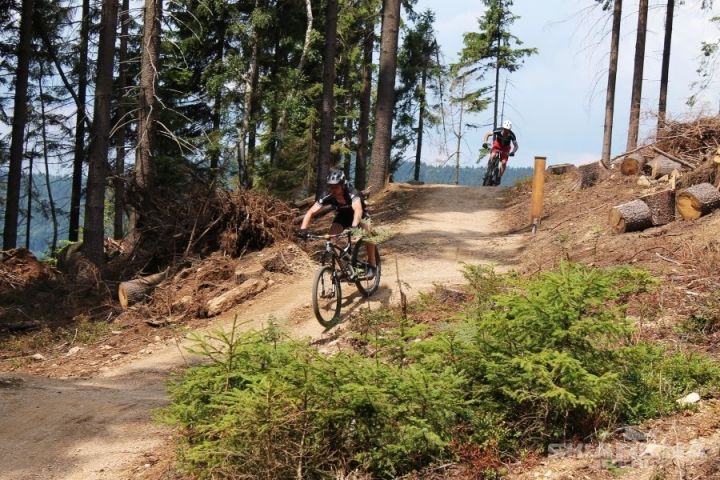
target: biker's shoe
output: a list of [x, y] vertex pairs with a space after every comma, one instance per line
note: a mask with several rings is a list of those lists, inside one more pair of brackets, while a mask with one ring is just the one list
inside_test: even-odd
[[366, 270], [365, 279], [367, 280], [371, 280], [375, 278], [376, 272], [376, 267], [368, 266]]

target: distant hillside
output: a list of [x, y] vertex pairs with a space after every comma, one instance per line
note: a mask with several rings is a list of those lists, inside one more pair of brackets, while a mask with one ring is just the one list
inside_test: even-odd
[[[455, 167], [450, 165], [442, 166], [435, 166], [422, 163], [420, 171], [420, 181], [432, 184], [452, 184], [455, 180]], [[485, 167], [461, 167], [459, 175], [459, 184], [464, 185], [477, 186], [482, 184], [483, 177], [485, 173]], [[502, 178], [501, 186], [512, 186], [518, 181], [525, 179], [533, 175], [533, 169], [529, 167], [517, 168], [509, 167]], [[394, 175], [394, 180], [398, 182], [405, 182], [413, 179], [414, 173], [414, 163], [410, 162], [402, 162]]]
[[[33, 180], [35, 196], [33, 196], [30, 239], [30, 250], [36, 255], [41, 257], [48, 252], [52, 239], [52, 223], [49, 206], [45, 176], [41, 174], [35, 173]], [[71, 179], [67, 176], [51, 176], [50, 177], [58, 224], [58, 242], [67, 238], [69, 221], [69, 209], [71, 190]], [[26, 178], [22, 179], [20, 207], [21, 211], [17, 234], [17, 245], [25, 247], [26, 242], [26, 215], [27, 199]], [[0, 208], [0, 219], [4, 220], [4, 199]]]

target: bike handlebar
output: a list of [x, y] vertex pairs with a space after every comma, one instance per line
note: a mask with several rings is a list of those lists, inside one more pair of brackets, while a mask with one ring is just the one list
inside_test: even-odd
[[350, 236], [352, 232], [350, 229], [347, 229], [337, 234], [324, 234], [320, 235], [308, 233], [304, 235], [299, 234], [297, 235], [306, 240], [329, 240], [334, 238], [338, 238], [342, 237], [346, 235]]

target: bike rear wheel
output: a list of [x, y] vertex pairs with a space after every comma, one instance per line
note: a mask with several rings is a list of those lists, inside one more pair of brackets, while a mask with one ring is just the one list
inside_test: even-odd
[[365, 296], [370, 296], [376, 292], [380, 284], [381, 270], [381, 259], [378, 247], [375, 244], [375, 256], [376, 262], [375, 275], [373, 279], [366, 279], [366, 272], [369, 265], [367, 250], [367, 242], [360, 240], [354, 245], [352, 258], [351, 262], [356, 274], [355, 284], [359, 291]]
[[323, 266], [317, 271], [313, 285], [312, 294], [313, 309], [317, 320], [324, 327], [329, 328], [335, 325], [339, 319], [342, 299], [340, 281], [333, 268], [329, 266]]
[[483, 186], [495, 186], [495, 178], [499, 161], [497, 157], [491, 157], [488, 161], [488, 165], [487, 165], [485, 174], [483, 178]]

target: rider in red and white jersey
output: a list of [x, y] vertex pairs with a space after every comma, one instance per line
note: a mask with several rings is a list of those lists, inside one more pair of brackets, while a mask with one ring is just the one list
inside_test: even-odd
[[500, 128], [495, 129], [486, 133], [483, 139], [483, 148], [489, 149], [488, 140], [491, 135], [493, 136], [492, 146], [490, 156], [493, 157], [497, 151], [501, 152], [500, 176], [502, 177], [509, 157], [515, 155], [519, 147], [515, 134], [512, 131], [512, 124], [510, 120], [505, 120]]

